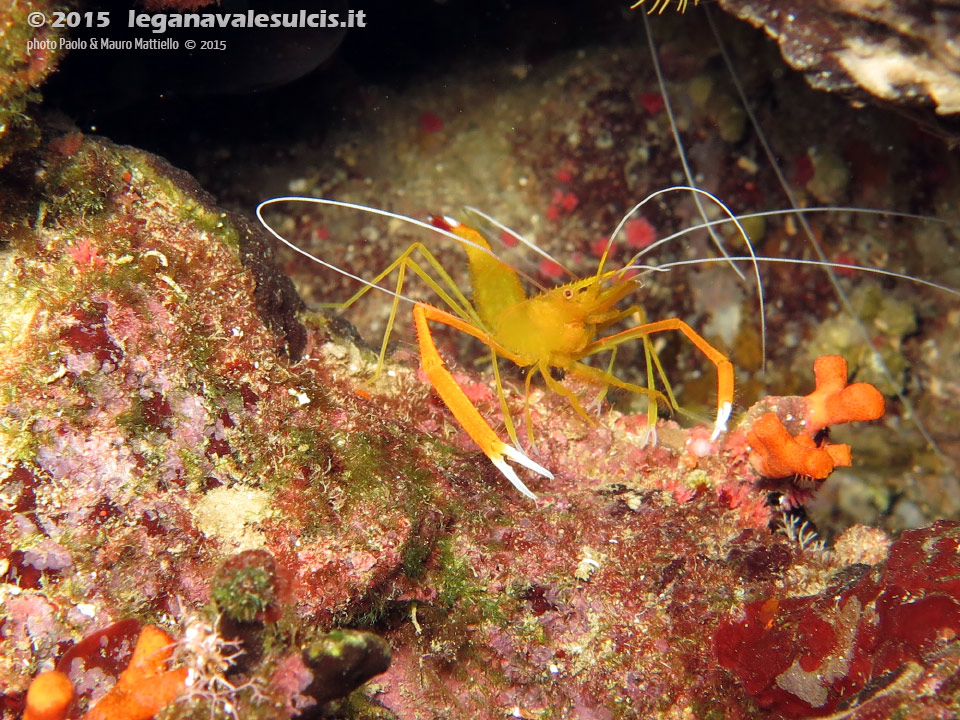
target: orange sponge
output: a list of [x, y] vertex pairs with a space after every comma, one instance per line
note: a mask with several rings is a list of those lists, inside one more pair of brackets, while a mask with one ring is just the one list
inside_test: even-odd
[[[121, 674], [116, 685], [85, 714], [82, 720], [149, 720], [177, 697], [184, 688], [188, 672], [186, 668], [166, 670], [166, 664], [172, 654], [174, 642], [168, 634], [153, 626], [145, 626], [141, 632], [128, 666]], [[74, 697], [74, 688], [68, 676], [58, 670], [39, 674], [31, 683], [27, 693], [23, 720], [63, 720]]]
[[26, 706], [23, 716], [23, 720], [63, 720], [74, 696], [74, 689], [70, 679], [63, 673], [56, 670], [42, 673], [33, 679], [28, 689], [26, 697]]
[[754, 423], [748, 435], [748, 441], [752, 448], [749, 459], [756, 471], [767, 478], [780, 478], [798, 475], [820, 480], [825, 479], [836, 466], [849, 466], [851, 459], [849, 446], [840, 444], [817, 447], [814, 439], [804, 434], [794, 438], [774, 413], [766, 413]]
[[121, 674], [116, 685], [88, 712], [83, 716], [83, 720], [148, 720], [176, 698], [184, 688], [187, 675], [187, 669], [164, 670], [173, 650], [173, 640], [167, 633], [153, 626], [145, 626], [141, 632], [128, 667]]
[[854, 421], [874, 420], [883, 416], [885, 409], [884, 398], [876, 388], [866, 383], [847, 384], [848, 364], [842, 356], [821, 356], [815, 361], [814, 370], [816, 382], [816, 388], [814, 392], [806, 396], [806, 429], [811, 435], [828, 426]]

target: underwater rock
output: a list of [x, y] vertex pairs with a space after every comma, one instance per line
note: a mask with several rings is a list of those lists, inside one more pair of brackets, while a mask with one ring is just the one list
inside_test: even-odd
[[917, 3], [906, 0], [879, 3], [868, 0], [831, 0], [827, 3], [786, 0], [719, 0], [722, 9], [763, 29], [778, 42], [784, 58], [793, 68], [802, 72], [814, 88], [837, 91], [862, 99], [877, 99], [909, 107], [932, 108], [941, 116], [960, 113], [960, 52], [954, 40], [960, 35], [960, 21], [953, 0], [934, 0], [928, 3]]
[[[321, 329], [306, 330], [296, 315], [301, 305], [288, 280], [273, 269], [270, 249], [247, 221], [216, 209], [192, 179], [154, 156], [74, 132], [68, 155], [56, 141], [16, 160], [34, 171], [0, 176], [4, 195], [14, 201], [2, 221], [14, 230], [0, 253], [0, 306], [6, 309], [0, 328], [0, 376], [5, 391], [0, 406], [0, 611], [0, 697], [14, 708], [34, 671], [55, 661], [74, 641], [130, 618], [166, 618], [174, 640], [207, 649], [240, 643], [245, 663], [211, 663], [230, 685], [258, 689], [227, 700], [247, 707], [263, 703], [265, 676], [287, 646], [266, 639], [287, 632], [292, 617], [307, 625], [329, 623], [333, 615], [361, 614], [371, 590], [404, 573], [404, 562], [428, 551], [441, 524], [443, 502], [430, 500], [440, 476], [432, 458], [438, 449], [345, 384], [316, 350], [330, 339]], [[222, 627], [208, 620], [203, 635], [215, 640], [199, 645], [194, 618], [213, 600], [227, 616]], [[82, 706], [87, 706], [94, 685], [68, 667]], [[190, 702], [226, 702], [200, 694]]]
[[263, 550], [249, 550], [230, 557], [221, 566], [212, 580], [212, 595], [221, 613], [226, 616], [242, 623], [252, 622], [260, 614], [276, 602], [276, 563], [271, 554]]
[[321, 703], [344, 697], [371, 678], [386, 671], [390, 664], [391, 651], [388, 643], [373, 633], [344, 629], [334, 631], [314, 641], [303, 650], [303, 662], [313, 673], [313, 681], [303, 692]]
[[38, 89], [47, 77], [56, 67], [62, 54], [59, 47], [60, 31], [52, 28], [49, 22], [35, 28], [27, 19], [31, 14], [39, 12], [51, 18], [53, 11], [64, 6], [52, 0], [33, 0], [22, 3], [6, 3], [0, 9], [0, 68], [0, 169], [4, 166], [16, 152], [35, 146], [39, 141], [39, 133], [30, 105], [40, 101]]

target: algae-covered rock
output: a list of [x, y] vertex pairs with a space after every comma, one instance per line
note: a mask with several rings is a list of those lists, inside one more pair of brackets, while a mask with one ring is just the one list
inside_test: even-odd
[[390, 664], [391, 652], [389, 644], [373, 633], [344, 629], [333, 631], [310, 643], [303, 651], [303, 661], [313, 674], [313, 682], [304, 692], [320, 703], [346, 696], [369, 679], [386, 671]]
[[856, 89], [855, 97], [870, 97], [905, 106], [932, 107], [940, 116], [960, 113], [960, 77], [954, 40], [960, 27], [952, 0], [936, 0], [922, 5], [906, 0], [879, 3], [871, 0], [832, 0], [814, 3], [792, 0], [721, 0], [720, 5], [727, 11], [764, 30], [777, 40], [784, 58], [792, 67], [802, 72], [813, 87], [850, 94]]
[[[15, 152], [35, 146], [39, 140], [39, 130], [32, 115], [31, 104], [39, 102], [40, 96], [38, 90], [48, 75], [54, 70], [61, 55], [60, 44], [61, 33], [53, 28], [54, 10], [67, 11], [68, 7], [54, 0], [28, 0], [24, 2], [9, 3], [0, 9], [0, 167], [6, 164]], [[37, 28], [36, 18], [44, 18]]]
[[[313, 623], [339, 614], [361, 613], [370, 588], [402, 574], [407, 545], [430, 549], [440, 504], [430, 501], [439, 478], [429, 442], [413, 443], [411, 434], [332, 377], [330, 367], [303, 352], [329, 341], [319, 330], [308, 333], [295, 316], [301, 305], [289, 282], [273, 269], [270, 249], [247, 221], [218, 210], [190, 177], [148, 154], [74, 132], [69, 154], [55, 141], [17, 163], [37, 162], [30, 186], [17, 175], [0, 177], [21, 215], [9, 213], [2, 219], [13, 231], [0, 252], [5, 281], [0, 288], [0, 306], [6, 309], [2, 336], [0, 418], [0, 547], [6, 584], [0, 590], [6, 630], [0, 638], [0, 693], [18, 694], [39, 666], [56, 660], [59, 648], [112, 621], [132, 617], [183, 623], [182, 638], [194, 638], [189, 619], [212, 600], [224, 615], [224, 626], [206, 631], [246, 640], [250, 682], [260, 689], [277, 658], [292, 647], [275, 623], [287, 612]], [[245, 699], [251, 717], [266, 690]], [[47, 621], [20, 624], [27, 614]], [[22, 608], [8, 600], [23, 592]], [[213, 665], [228, 673], [233, 664]]]

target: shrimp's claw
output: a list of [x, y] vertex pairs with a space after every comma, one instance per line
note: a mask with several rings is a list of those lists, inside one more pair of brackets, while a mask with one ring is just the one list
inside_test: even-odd
[[548, 470], [529, 458], [526, 454], [505, 443], [501, 443], [503, 447], [501, 449], [502, 454], [498, 457], [488, 454], [489, 459], [514, 486], [523, 494], [531, 499], [536, 500], [535, 494], [531, 492], [518, 476], [513, 468], [503, 459], [503, 454], [511, 460], [551, 480], [555, 478], [553, 474]]
[[713, 431], [710, 438], [711, 442], [715, 442], [721, 434], [727, 431], [727, 423], [730, 417], [732, 410], [732, 402], [722, 402], [719, 407]]
[[455, 316], [442, 310], [423, 303], [416, 303], [413, 313], [420, 351], [421, 366], [434, 388], [458, 422], [489, 459], [520, 492], [532, 499], [537, 498], [519, 478], [515, 470], [506, 463], [505, 457], [552, 480], [553, 475], [522, 452], [506, 444], [500, 439], [461, 389], [445, 366], [438, 352], [428, 325], [428, 321], [440, 322], [462, 330], [483, 341], [483, 335], [479, 331]]

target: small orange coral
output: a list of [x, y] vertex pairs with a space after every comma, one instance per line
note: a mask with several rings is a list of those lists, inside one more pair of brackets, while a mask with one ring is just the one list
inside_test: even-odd
[[26, 697], [26, 706], [23, 716], [23, 720], [62, 720], [66, 715], [67, 710], [74, 697], [74, 689], [72, 683], [64, 673], [57, 671], [50, 671], [39, 674], [30, 684]]
[[147, 626], [142, 629], [127, 669], [122, 672], [116, 685], [88, 712], [83, 716], [83, 720], [148, 720], [177, 697], [184, 688], [187, 675], [186, 668], [164, 670], [173, 650], [173, 640], [167, 633], [153, 626]]
[[797, 475], [819, 480], [825, 479], [836, 466], [849, 466], [851, 458], [849, 446], [840, 444], [818, 447], [812, 437], [801, 435], [794, 438], [774, 413], [766, 413], [754, 423], [748, 435], [748, 441], [752, 448], [749, 460], [758, 473], [769, 478], [779, 478]]
[[885, 409], [884, 398], [876, 388], [866, 383], [847, 384], [848, 367], [847, 362], [842, 356], [821, 356], [815, 361], [814, 370], [816, 382], [816, 390], [805, 397], [807, 412], [805, 418], [807, 431], [812, 435], [828, 426], [854, 421], [874, 420], [883, 416]]

